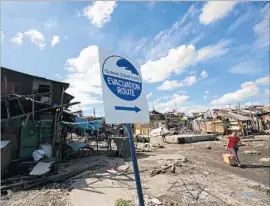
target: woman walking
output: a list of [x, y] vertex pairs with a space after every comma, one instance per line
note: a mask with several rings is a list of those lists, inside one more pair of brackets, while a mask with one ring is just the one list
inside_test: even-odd
[[236, 132], [234, 132], [228, 137], [227, 146], [226, 148], [233, 157], [234, 159], [234, 163], [237, 164], [238, 167], [241, 167], [242, 166], [238, 157], [238, 152], [239, 144], [243, 145], [248, 146], [247, 144], [241, 142], [239, 137], [238, 137]]

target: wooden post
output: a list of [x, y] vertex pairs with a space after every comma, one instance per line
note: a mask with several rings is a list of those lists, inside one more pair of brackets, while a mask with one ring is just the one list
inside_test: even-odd
[[[59, 160], [61, 163], [62, 159], [62, 127], [60, 122], [62, 121], [63, 108], [61, 108], [59, 112], [58, 121], [58, 130], [57, 135], [58, 133], [59, 150]], [[63, 104], [64, 96], [65, 87], [63, 85], [61, 95], [61, 104], [60, 102], [61, 106]]]
[[5, 89], [4, 87], [5, 91], [5, 104], [7, 112], [7, 117], [10, 118], [9, 102], [8, 99], [7, 88], [8, 90], [7, 79], [5, 75], [4, 78], [4, 83]]
[[59, 111], [55, 110], [54, 115], [54, 127], [53, 142], [53, 147], [52, 145], [53, 149], [53, 155], [56, 156], [56, 145], [55, 147], [56, 143], [57, 129], [57, 118], [58, 112]]
[[28, 114], [25, 121], [24, 127], [26, 127], [28, 121], [30, 116], [30, 114]]
[[32, 98], [32, 118], [34, 122], [34, 105], [35, 97], [33, 93]]
[[203, 119], [204, 124], [205, 128], [205, 131], [207, 135], [207, 126], [205, 120]]
[[244, 137], [245, 137], [244, 128], [243, 129], [243, 124], [240, 120], [239, 122], [243, 136]]
[[18, 104], [23, 114], [25, 113], [22, 105], [20, 101], [20, 99], [17, 99]]
[[[73, 105], [81, 103], [79, 102], [73, 102], [75, 103], [71, 103], [58, 106], [54, 106], [52, 107], [39, 110], [36, 110], [35, 113], [38, 113], [50, 110], [52, 110], [60, 108], [67, 107]], [[32, 112], [28, 113], [26, 113], [21, 115], [13, 116], [9, 118], [3, 119], [0, 120], [3, 122], [8, 121], [14, 119], [26, 117], [28, 115], [32, 115]]]

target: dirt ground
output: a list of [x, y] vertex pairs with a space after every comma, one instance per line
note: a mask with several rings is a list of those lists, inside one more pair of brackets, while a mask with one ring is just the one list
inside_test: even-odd
[[[264, 163], [260, 162], [261, 158], [270, 156], [269, 151], [269, 136], [260, 136], [253, 139], [245, 139], [249, 145], [248, 147], [241, 147], [239, 153], [239, 157], [242, 163], [246, 167], [244, 169], [228, 166], [223, 160], [222, 154], [225, 153], [225, 140], [187, 144], [164, 144], [164, 148], [151, 148], [150, 152], [146, 152], [138, 154], [138, 161], [146, 206], [147, 205], [190, 205], [238, 205], [242, 206], [265, 205], [269, 205], [270, 197], [270, 163]], [[127, 171], [114, 174], [106, 171], [116, 166], [117, 158], [104, 155], [100, 155], [74, 160], [62, 168], [67, 169], [83, 167], [86, 165], [102, 162], [103, 166], [94, 171], [87, 171], [65, 182], [65, 185], [58, 184], [37, 190], [17, 192], [11, 192], [6, 196], [1, 198], [1, 205], [6, 206], [50, 206], [58, 205], [79, 206], [95, 205], [100, 206], [114, 206], [116, 201], [120, 198], [132, 201], [133, 205], [137, 205], [136, 189], [131, 162]], [[160, 168], [164, 165], [170, 165], [176, 161], [180, 162], [176, 169], [175, 173], [171, 173], [169, 168], [166, 172], [152, 177], [149, 175], [153, 168]], [[255, 150], [262, 154], [243, 154], [248, 150]], [[126, 166], [125, 160], [120, 159], [118, 166]], [[162, 144], [160, 139], [156, 138], [156, 142]], [[140, 147], [145, 146], [141, 143]], [[188, 160], [184, 161], [184, 157]]]

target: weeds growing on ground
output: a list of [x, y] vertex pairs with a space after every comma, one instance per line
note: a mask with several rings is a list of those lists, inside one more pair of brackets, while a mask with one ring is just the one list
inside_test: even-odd
[[115, 206], [132, 206], [132, 204], [131, 200], [126, 200], [121, 198], [117, 200], [115, 204]]

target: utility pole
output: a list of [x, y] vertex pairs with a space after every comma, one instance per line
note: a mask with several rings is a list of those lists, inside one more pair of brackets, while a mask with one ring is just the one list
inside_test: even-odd
[[95, 107], [93, 110], [93, 116], [95, 119], [96, 116], [95, 111]]

